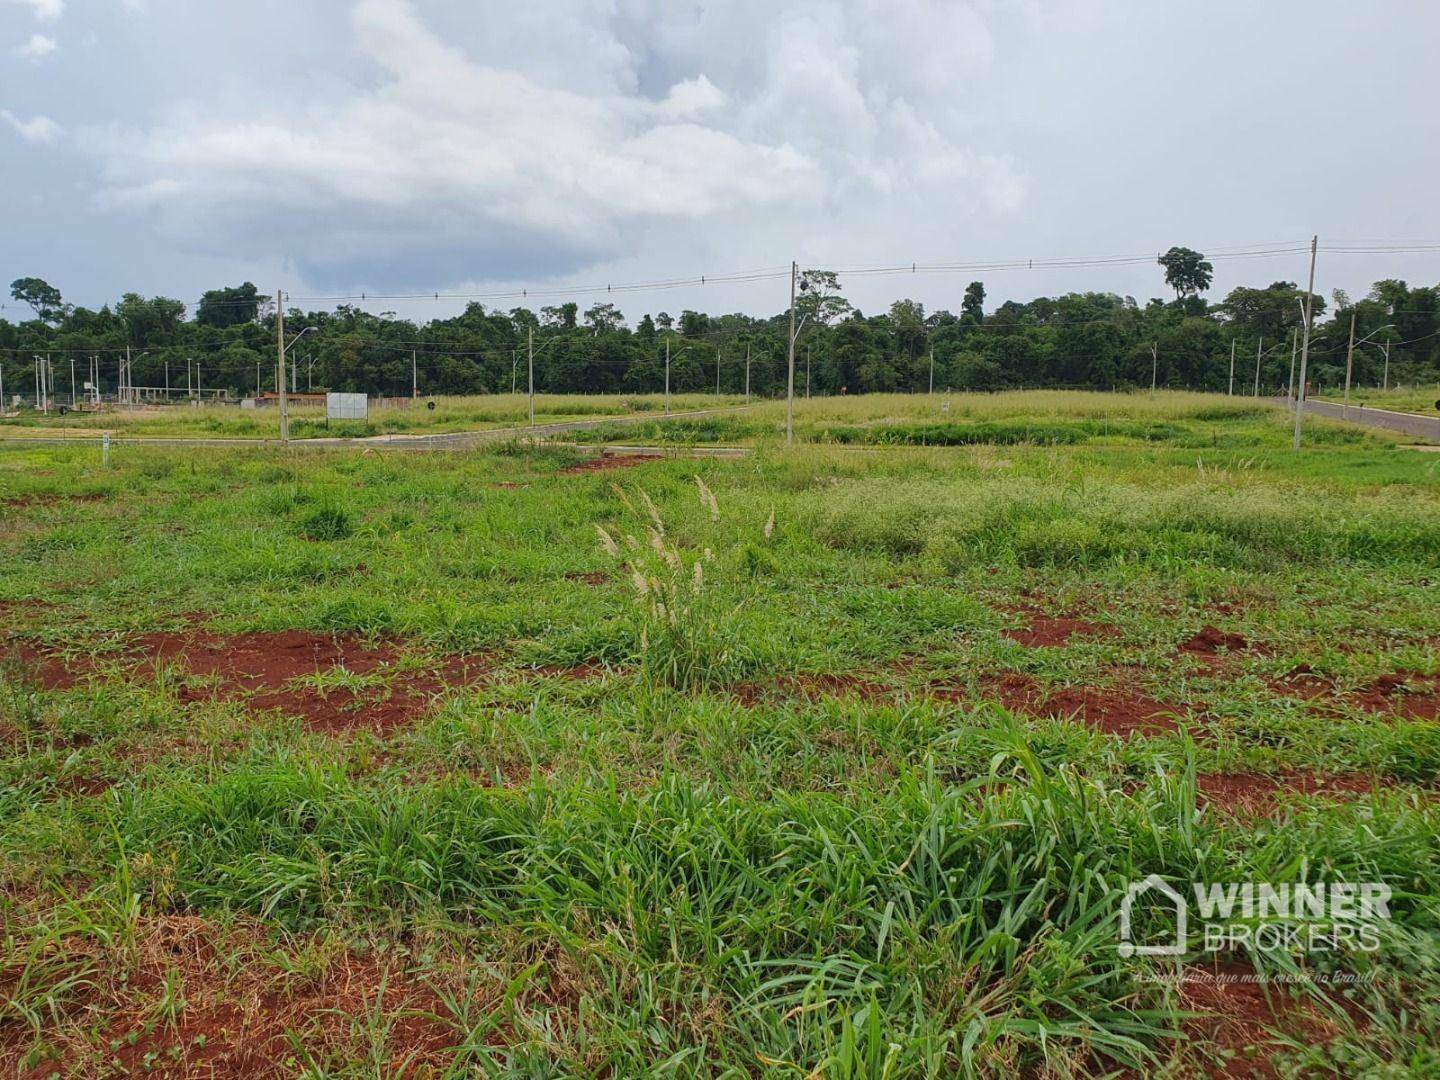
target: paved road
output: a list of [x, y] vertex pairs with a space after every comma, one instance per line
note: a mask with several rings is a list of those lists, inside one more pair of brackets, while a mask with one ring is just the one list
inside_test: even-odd
[[1399, 432], [1424, 439], [1440, 444], [1440, 417], [1378, 409], [1355, 405], [1346, 405], [1307, 399], [1304, 404], [1306, 413]]
[[[591, 419], [437, 434], [393, 434], [359, 437], [324, 437], [291, 439], [289, 447], [306, 449], [365, 448], [382, 447], [400, 449], [463, 449], [499, 442], [530, 438], [547, 439], [559, 435], [614, 424], [626, 424], [652, 420], [697, 418], [741, 412], [754, 406], [731, 406], [669, 413], [639, 413]], [[143, 445], [177, 447], [226, 447], [257, 448], [281, 446], [280, 440], [272, 438], [233, 438], [130, 436], [111, 433], [111, 445]], [[92, 434], [31, 436], [0, 434], [0, 442], [8, 444], [99, 444], [101, 433]]]

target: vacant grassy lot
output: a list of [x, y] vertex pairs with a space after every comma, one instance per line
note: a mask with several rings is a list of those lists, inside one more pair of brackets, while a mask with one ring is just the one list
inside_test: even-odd
[[[105, 429], [122, 436], [197, 436], [231, 438], [276, 438], [279, 434], [279, 408], [242, 409], [237, 405], [176, 405], [106, 410], [100, 413], [44, 414], [28, 409], [9, 419], [0, 419], [0, 433], [15, 436], [41, 432], [99, 436]], [[529, 398], [523, 394], [425, 397], [397, 406], [371, 404], [369, 421], [326, 422], [324, 406], [289, 405], [292, 438], [419, 433], [433, 434], [523, 425], [529, 420]], [[536, 423], [664, 412], [664, 395], [630, 395], [536, 395]], [[743, 398], [673, 394], [670, 408], [681, 411], [744, 403]], [[426, 407], [433, 400], [435, 409]]]
[[[759, 448], [749, 458], [597, 463], [569, 451], [507, 446], [488, 453], [173, 451], [121, 446], [103, 470], [93, 447], [0, 448], [0, 1069], [13, 1076], [703, 1076], [1426, 1075], [1440, 1074], [1440, 602], [1440, 462], [1355, 430], [1317, 423], [1303, 456], [1286, 450], [1286, 416], [1219, 399], [1015, 397], [953, 402], [939, 420], [920, 399], [812, 403], [794, 452], [774, 446], [774, 408], [732, 422]], [[1123, 891], [1151, 873], [1173, 882], [1381, 882], [1394, 893], [1374, 951], [1250, 949], [1124, 958], [1117, 946]]]

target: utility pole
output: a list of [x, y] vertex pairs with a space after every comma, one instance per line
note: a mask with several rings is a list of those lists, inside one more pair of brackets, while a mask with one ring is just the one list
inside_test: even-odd
[[1293, 440], [1293, 449], [1298, 451], [1301, 447], [1309, 348], [1313, 311], [1314, 277], [1319, 234], [1312, 236], [1311, 256], [1308, 287], [1304, 307], [1304, 319], [1303, 338], [1297, 387], [1296, 407]]
[[[1387, 340], [1384, 344], [1384, 354], [1385, 358], [1384, 365], [1384, 376], [1383, 389], [1388, 391], [1388, 371], [1390, 359], [1390, 342]], [[0, 393], [0, 398], [3, 398], [3, 393]]]
[[805, 397], [808, 401], [811, 395], [810, 389], [811, 385], [811, 346], [807, 343], [806, 364]]
[[1353, 355], [1355, 343], [1355, 335], [1356, 311], [1352, 306], [1352, 316], [1350, 321], [1349, 340], [1347, 351], [1346, 374], [1344, 396], [1344, 406], [1347, 411], [1350, 404], [1350, 394], [1353, 366]]
[[1289, 376], [1287, 384], [1287, 390], [1289, 398], [1293, 400], [1295, 393], [1295, 369], [1298, 346], [1299, 329], [1297, 327], [1292, 336], [1292, 352]]
[[716, 367], [716, 397], [719, 398], [721, 391], [721, 369], [720, 360], [721, 352], [717, 346]]
[[130, 396], [131, 375], [131, 347], [127, 341], [124, 365], [125, 369], [121, 379], [123, 396], [128, 405]]
[[1152, 344], [1152, 394], [1156, 392], [1158, 375], [1158, 341]]
[[412, 349], [412, 400], [418, 399], [418, 369], [417, 350]]
[[786, 446], [793, 446], [793, 418], [795, 367], [795, 343], [796, 335], [795, 312], [795, 295], [798, 264], [792, 260], [789, 321], [788, 365], [786, 424]]
[[[286, 391], [283, 291], [277, 289], [276, 304], [277, 346], [277, 386], [280, 423], [280, 434], [282, 446], [288, 447], [288, 407]], [[197, 368], [197, 391], [199, 380], [199, 373]]]
[[747, 342], [745, 369], [745, 398], [747, 406], [750, 402], [750, 376], [751, 354], [750, 346]]
[[1261, 345], [1263, 345], [1263, 335], [1257, 345], [1257, 353], [1255, 373], [1254, 391], [1254, 395], [1257, 399], [1259, 395], [1261, 364]]
[[664, 411], [667, 416], [670, 412], [670, 340], [667, 336], [666, 343], [665, 366], [664, 391], [665, 396]]
[[1229, 388], [1226, 396], [1233, 396], [1234, 390], [1234, 382], [1235, 360], [1236, 341], [1232, 336], [1232, 346], [1230, 356]]
[[[71, 406], [73, 410], [77, 404], [76, 382], [75, 375], [75, 361], [72, 354], [69, 360], [70, 365], [71, 399]], [[0, 392], [0, 401], [3, 401], [3, 392]]]
[[934, 350], [932, 344], [929, 354], [929, 385], [928, 392], [929, 396], [933, 396], [934, 386]]
[[527, 327], [527, 358], [528, 380], [529, 423], [533, 428], [535, 421], [534, 363], [533, 336], [533, 327]]

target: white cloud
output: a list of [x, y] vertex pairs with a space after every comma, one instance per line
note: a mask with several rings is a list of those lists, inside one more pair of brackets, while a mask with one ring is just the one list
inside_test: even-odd
[[34, 61], [40, 60], [55, 52], [58, 46], [54, 39], [38, 33], [31, 36], [28, 41], [14, 48], [11, 52], [18, 57]]
[[38, 115], [27, 121], [21, 119], [8, 110], [0, 109], [0, 117], [20, 134], [26, 141], [39, 144], [51, 144], [64, 135], [63, 128], [53, 120], [42, 115]]
[[646, 0], [580, 4], [555, 40], [519, 56], [510, 47], [535, 13], [498, 8], [464, 49], [433, 6], [427, 23], [408, 0], [359, 0], [352, 9], [352, 38], [371, 75], [351, 82], [348, 101], [287, 102], [283, 110], [231, 116], [193, 104], [147, 129], [82, 131], [81, 142], [103, 159], [99, 205], [153, 213], [167, 234], [198, 249], [272, 255], [282, 243], [305, 268], [334, 271], [378, 265], [442, 284], [455, 272], [480, 280], [521, 270], [549, 277], [650, 247], [684, 245], [679, 234], [705, 228], [733, 234], [736, 221], [758, 228], [818, 215], [831, 235], [850, 225], [879, 228], [878, 199], [900, 198], [911, 211], [927, 200], [953, 217], [1015, 210], [1024, 195], [1024, 179], [1007, 158], [975, 151], [948, 134], [948, 89], [925, 81], [987, 64], [991, 46], [983, 25], [964, 4], [906, 0], [917, 20], [932, 19], [943, 34], [970, 34], [968, 43], [888, 27], [871, 0], [799, 5], [777, 21], [758, 0], [693, 13]]
[[9, 4], [29, 7], [38, 21], [54, 21], [59, 19], [64, 10], [64, 0], [8, 0]]

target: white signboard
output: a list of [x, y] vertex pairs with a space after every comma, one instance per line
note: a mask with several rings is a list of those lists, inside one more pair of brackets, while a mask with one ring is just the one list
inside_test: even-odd
[[368, 396], [363, 393], [341, 393], [331, 392], [326, 394], [327, 420], [368, 420]]

